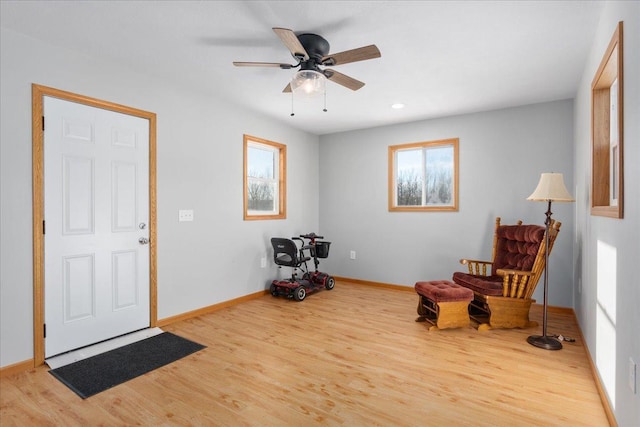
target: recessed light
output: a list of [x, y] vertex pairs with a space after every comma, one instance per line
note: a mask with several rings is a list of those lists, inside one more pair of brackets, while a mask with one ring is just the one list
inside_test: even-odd
[[395, 103], [391, 105], [391, 108], [396, 109], [401, 109], [405, 107], [405, 104], [399, 103]]

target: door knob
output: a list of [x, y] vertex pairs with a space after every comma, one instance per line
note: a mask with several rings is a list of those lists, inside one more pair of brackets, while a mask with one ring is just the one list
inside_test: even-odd
[[144, 237], [140, 237], [138, 241], [140, 242], [138, 243], [145, 245], [143, 244], [147, 244], [149, 243], [149, 239]]

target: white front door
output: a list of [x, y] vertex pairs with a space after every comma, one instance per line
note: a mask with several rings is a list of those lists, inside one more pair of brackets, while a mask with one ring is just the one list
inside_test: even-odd
[[45, 358], [150, 326], [149, 237], [149, 120], [46, 96], [44, 100], [45, 129], [44, 134], [44, 244]]

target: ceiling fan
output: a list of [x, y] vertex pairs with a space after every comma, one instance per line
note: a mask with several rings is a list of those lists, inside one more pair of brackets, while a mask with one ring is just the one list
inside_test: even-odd
[[297, 62], [296, 64], [260, 62], [233, 62], [233, 65], [241, 67], [274, 67], [286, 69], [300, 68], [291, 81], [282, 91], [286, 93], [300, 90], [307, 93], [315, 93], [323, 91], [325, 78], [333, 82], [355, 91], [364, 86], [362, 82], [332, 69], [320, 67], [339, 65], [382, 57], [379, 49], [374, 45], [370, 45], [337, 53], [329, 54], [330, 45], [324, 38], [316, 34], [308, 33], [297, 34], [289, 29], [275, 27], [273, 30], [290, 52]]

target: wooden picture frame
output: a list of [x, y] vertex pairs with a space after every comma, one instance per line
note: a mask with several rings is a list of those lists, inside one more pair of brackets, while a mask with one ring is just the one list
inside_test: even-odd
[[592, 174], [591, 203], [591, 215], [615, 218], [623, 218], [623, 129], [623, 22], [619, 22], [600, 64], [592, 82], [591, 97]]

